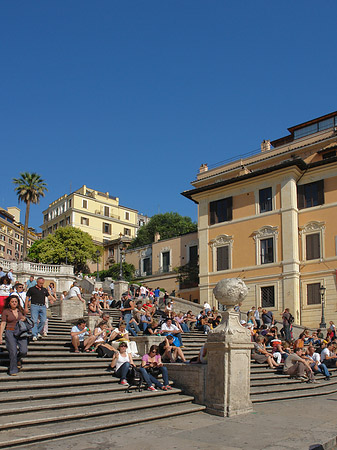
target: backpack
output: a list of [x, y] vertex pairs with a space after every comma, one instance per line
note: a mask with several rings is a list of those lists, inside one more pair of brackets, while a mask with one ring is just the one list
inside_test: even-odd
[[289, 314], [289, 321], [288, 319], [289, 324], [295, 323], [294, 322], [294, 318], [290, 312]]
[[110, 359], [114, 356], [115, 352], [114, 350], [110, 350], [110, 349], [102, 345], [99, 345], [97, 349], [97, 356], [100, 358], [110, 358]]
[[127, 393], [131, 392], [130, 391], [131, 386], [135, 386], [138, 390], [140, 393], [142, 389], [142, 385], [144, 381], [143, 377], [140, 371], [136, 367], [132, 366], [130, 366], [129, 370], [126, 376], [126, 379], [129, 385], [125, 391]]

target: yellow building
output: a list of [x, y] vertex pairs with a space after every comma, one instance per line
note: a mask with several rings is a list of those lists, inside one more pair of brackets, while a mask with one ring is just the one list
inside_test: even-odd
[[136, 269], [136, 276], [142, 279], [143, 284], [153, 289], [159, 287], [166, 290], [170, 293], [174, 293], [175, 295], [190, 301], [199, 302], [199, 294], [198, 283], [188, 282], [178, 282], [176, 268], [188, 264], [197, 265], [198, 261], [198, 237], [197, 232], [192, 232], [173, 238], [160, 240], [159, 234], [156, 235], [155, 242], [139, 248], [125, 250], [125, 261], [130, 264], [134, 265]]
[[135, 238], [138, 227], [138, 211], [119, 204], [119, 198], [110, 196], [108, 192], [104, 193], [91, 189], [84, 185], [80, 189], [70, 194], [66, 194], [61, 197], [50, 204], [47, 210], [43, 211], [44, 218], [44, 222], [41, 227], [43, 237], [55, 232], [59, 227], [72, 226], [80, 229], [90, 234], [97, 245], [102, 245], [111, 240], [124, 236], [131, 238]]
[[[21, 260], [22, 256], [24, 232], [24, 227], [20, 221], [20, 209], [16, 207], [10, 207], [6, 210], [0, 207], [0, 257], [9, 260]], [[29, 228], [27, 238], [27, 248], [29, 249], [33, 243], [41, 237], [41, 233], [37, 233], [31, 228]]]
[[323, 298], [326, 322], [337, 321], [336, 280], [337, 258], [337, 234], [335, 226], [337, 219], [337, 111], [319, 118], [288, 128], [290, 134], [272, 142], [263, 140], [260, 153], [209, 170], [206, 164], [202, 165], [196, 180], [192, 182], [193, 189], [183, 192], [184, 196], [198, 204], [198, 221], [200, 268], [200, 302], [206, 301], [215, 304], [212, 291], [217, 282], [223, 278], [242, 277], [250, 290], [243, 309], [247, 311], [252, 305], [265, 307], [273, 312], [278, 321], [284, 308], [289, 307], [297, 323], [317, 328], [321, 321]]

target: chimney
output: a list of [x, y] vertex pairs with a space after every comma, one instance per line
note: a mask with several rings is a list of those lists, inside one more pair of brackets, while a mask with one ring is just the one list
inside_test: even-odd
[[160, 239], [160, 233], [158, 232], [156, 232], [154, 236], [154, 241], [155, 243], [159, 241]]
[[205, 172], [208, 171], [208, 165], [206, 164], [201, 164], [200, 168], [199, 169], [199, 173]]
[[271, 144], [270, 140], [263, 140], [261, 144], [261, 152], [264, 152], [270, 150], [271, 146]]

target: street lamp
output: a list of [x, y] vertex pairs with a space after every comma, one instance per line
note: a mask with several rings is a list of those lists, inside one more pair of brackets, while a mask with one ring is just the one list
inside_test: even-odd
[[121, 239], [119, 244], [120, 262], [120, 267], [119, 276], [119, 280], [124, 280], [123, 275], [123, 254], [124, 244], [122, 240]]
[[321, 299], [322, 311], [321, 315], [321, 319], [320, 328], [325, 330], [326, 326], [324, 314], [325, 302], [325, 294], [326, 288], [322, 285], [320, 285], [319, 292], [320, 290]]
[[99, 261], [100, 251], [98, 250], [96, 251], [97, 259], [97, 270], [96, 281], [98, 282], [100, 281], [99, 274]]
[[66, 265], [68, 265], [68, 247], [65, 248], [66, 256]]

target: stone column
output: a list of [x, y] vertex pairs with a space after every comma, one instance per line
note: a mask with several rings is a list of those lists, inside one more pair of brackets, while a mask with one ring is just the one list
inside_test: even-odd
[[238, 313], [232, 308], [246, 297], [248, 290], [243, 281], [236, 278], [221, 280], [213, 291], [216, 299], [228, 309], [223, 314], [223, 319], [219, 326], [209, 333], [206, 345], [207, 351], [207, 369], [205, 395], [205, 404], [209, 413], [224, 417], [228, 417], [253, 411], [250, 397], [250, 355], [252, 344], [249, 330], [240, 325]]
[[73, 321], [83, 317], [84, 311], [83, 306], [83, 302], [81, 302], [78, 298], [72, 297], [74, 298], [63, 300], [61, 303], [61, 319], [64, 321]]
[[128, 288], [129, 284], [127, 281], [123, 280], [118, 280], [114, 282], [114, 297], [117, 301], [120, 300], [123, 293], [128, 291]]

